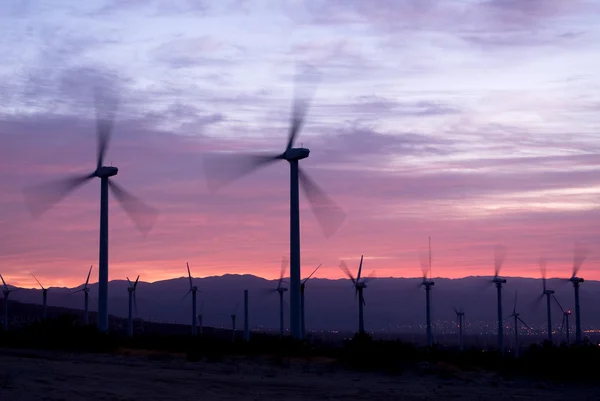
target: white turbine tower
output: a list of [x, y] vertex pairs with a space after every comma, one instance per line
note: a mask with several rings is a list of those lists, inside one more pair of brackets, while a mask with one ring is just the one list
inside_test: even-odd
[[495, 267], [494, 276], [491, 283], [494, 283], [497, 289], [497, 304], [498, 322], [497, 326], [498, 334], [498, 345], [500, 353], [503, 354], [504, 350], [503, 335], [504, 319], [502, 309], [502, 287], [507, 281], [499, 276], [500, 271], [504, 262], [506, 254], [506, 248], [498, 244], [495, 248]]
[[373, 277], [370, 276], [361, 280], [362, 267], [363, 263], [363, 255], [361, 255], [360, 263], [359, 265], [357, 277], [355, 279], [354, 277], [343, 260], [341, 261], [340, 266], [342, 270], [352, 282], [355, 289], [355, 294], [358, 301], [358, 314], [359, 319], [358, 334], [365, 334], [364, 323], [364, 309], [363, 309], [366, 304], [363, 293], [364, 289], [367, 287], [367, 283]]
[[131, 282], [127, 276], [127, 280], [129, 284], [128, 291], [128, 322], [127, 333], [129, 337], [133, 337], [133, 313], [135, 308], [135, 314], [137, 317], [137, 308], [136, 293], [136, 289], [140, 275], [139, 274], [134, 283]]
[[423, 275], [422, 281], [419, 285], [425, 287], [426, 299], [426, 333], [427, 347], [433, 347], [433, 337], [431, 319], [431, 294], [432, 288], [435, 284], [431, 277], [431, 240], [429, 237], [429, 252], [427, 256], [423, 254], [421, 256], [421, 267]]
[[4, 306], [4, 331], [7, 332], [8, 330], [8, 298], [10, 293], [16, 290], [15, 288], [11, 289], [9, 288], [1, 274], [0, 273], [0, 278], [2, 281], [3, 286]]
[[513, 317], [514, 319], [514, 323], [515, 345], [515, 357], [518, 358], [519, 356], [520, 351], [519, 340], [519, 322], [523, 324], [526, 327], [531, 330], [530, 326], [529, 326], [520, 318], [520, 314], [516, 312], [517, 297], [517, 293], [515, 290], [515, 299], [514, 303], [513, 312], [512, 314], [508, 316], [508, 318]]
[[587, 257], [588, 251], [580, 244], [575, 244], [574, 255], [572, 275], [569, 281], [573, 284], [575, 300], [575, 332], [576, 340], [575, 340], [577, 344], [581, 343], [582, 339], [581, 318], [580, 313], [580, 309], [579, 290], [580, 284], [584, 282], [584, 278], [577, 277], [577, 273], [578, 273], [583, 263]]
[[93, 265], [92, 267], [91, 265], [83, 288], [80, 289], [72, 292], [68, 295], [74, 294], [79, 292], [83, 292], [84, 294], [84, 323], [85, 325], [89, 324], [89, 315], [88, 311], [89, 301], [89, 289], [88, 285]]
[[107, 97], [102, 95], [102, 91], [95, 89], [97, 148], [97, 156], [95, 170], [89, 173], [76, 175], [49, 183], [25, 189], [25, 198], [30, 211], [34, 217], [38, 217], [80, 186], [95, 178], [100, 178], [100, 214], [99, 259], [98, 306], [98, 327], [101, 332], [108, 332], [108, 285], [109, 279], [108, 256], [108, 209], [109, 205], [108, 194], [110, 189], [137, 227], [143, 234], [147, 234], [151, 229], [157, 217], [157, 211], [150, 207], [109, 178], [117, 175], [119, 168], [104, 165], [105, 156], [111, 136], [117, 105], [116, 96], [111, 100]]
[[42, 285], [35, 275], [32, 272], [31, 274], [42, 289], [43, 302], [42, 305], [42, 320], [46, 320], [47, 316], [47, 295], [48, 289], [42, 286]]
[[301, 326], [301, 305], [300, 288], [301, 284], [300, 239], [299, 187], [301, 185], [323, 230], [326, 237], [333, 235], [345, 220], [346, 215], [325, 193], [299, 166], [299, 161], [308, 157], [310, 152], [308, 148], [293, 148], [296, 138], [303, 125], [305, 116], [316, 85], [316, 79], [311, 79], [303, 95], [297, 94], [294, 101], [291, 126], [289, 130], [287, 145], [283, 153], [269, 154], [250, 154], [208, 155], [205, 159], [205, 169], [207, 173], [208, 185], [212, 192], [220, 186], [250, 173], [256, 170], [281, 160], [287, 161], [290, 166], [290, 328], [293, 338], [302, 339]]
[[306, 337], [305, 314], [305, 288], [306, 284], [310, 278], [314, 275], [321, 266], [321, 263], [308, 277], [301, 282], [300, 295], [301, 293], [301, 324], [302, 338]]
[[193, 285], [193, 281], [188, 263], [186, 262], [190, 287], [190, 288], [183, 297], [182, 302], [186, 298], [188, 294], [192, 293], [192, 336], [197, 336], [197, 315], [196, 311], [197, 301], [197, 297], [198, 287]]

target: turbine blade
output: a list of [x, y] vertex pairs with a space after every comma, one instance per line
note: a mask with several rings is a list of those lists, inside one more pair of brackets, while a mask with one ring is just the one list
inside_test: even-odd
[[62, 179], [52, 181], [38, 185], [27, 187], [23, 189], [23, 193], [25, 200], [25, 204], [30, 213], [34, 217], [39, 217], [45, 212], [56, 204], [70, 193], [95, 176], [95, 173], [83, 175], [79, 174]]
[[4, 279], [0, 273], [0, 279], [1, 279], [4, 286], [7, 291], [8, 289], [8, 287]]
[[294, 91], [294, 96], [291, 122], [286, 149], [288, 150], [292, 148], [298, 133], [304, 124], [304, 120], [320, 79], [320, 74], [316, 68], [308, 66], [308, 68], [301, 74], [297, 72], [295, 80]]
[[187, 291], [180, 301], [181, 302], [183, 302], [192, 291], [191, 289]]
[[287, 265], [287, 261], [285, 257], [282, 257], [282, 261], [281, 265], [280, 274], [277, 287], [278, 289], [281, 288], [282, 280], [283, 282], [283, 277], [285, 273]]
[[38, 284], [42, 289], [45, 289], [41, 284], [37, 278], [32, 272], [31, 274], [34, 278]]
[[576, 243], [574, 248], [574, 252], [573, 271], [572, 277], [575, 277], [580, 269], [588, 254], [588, 249], [584, 247], [582, 243]]
[[188, 274], [190, 286], [190, 291], [193, 287], [193, 283], [191, 274], [189, 266], [189, 264], [187, 261], [186, 263]]
[[133, 286], [129, 278], [127, 276], [126, 278], [129, 284], [129, 287], [132, 287]]
[[112, 191], [116, 198], [121, 204], [123, 208], [130, 217], [138, 229], [143, 235], [147, 235], [154, 225], [158, 216], [157, 210], [149, 206], [114, 182], [109, 180], [109, 186], [111, 187]]
[[355, 286], [356, 285], [356, 281], [352, 274], [348, 268], [345, 262], [345, 261], [342, 260], [340, 263], [340, 268], [352, 282]]
[[305, 283], [318, 271], [322, 264], [319, 264], [317, 268], [304, 280], [304, 284]]
[[93, 265], [91, 265], [89, 270], [88, 274], [84, 287], [87, 287], [91, 273]]
[[376, 278], [376, 273], [377, 272], [373, 271], [367, 277], [362, 279], [362, 282], [366, 284], [367, 283], [371, 281], [375, 278]]
[[366, 306], [366, 302], [364, 294], [363, 294], [362, 298], [363, 302], [363, 305]]
[[365, 255], [361, 255], [361, 259], [359, 265], [358, 274], [356, 278], [357, 283], [360, 279], [361, 273], [362, 273], [363, 257]]
[[428, 255], [426, 252], [422, 251], [419, 255], [420, 259], [420, 263], [423, 276], [423, 281], [426, 281], [429, 270], [429, 266]]
[[134, 315], [136, 318], [138, 314], [137, 303], [136, 292], [134, 290], [133, 295], [133, 303], [134, 311]]
[[[107, 88], [94, 87], [94, 100], [96, 116], [97, 151], [97, 168], [102, 167], [104, 159], [112, 134], [116, 113], [118, 106], [118, 100], [117, 96], [109, 96]], [[114, 91], [112, 94], [115, 95]]]
[[546, 265], [546, 261], [544, 258], [540, 258], [539, 261], [540, 273], [541, 273], [543, 288], [544, 293], [546, 290], [546, 280], [547, 274]]
[[530, 326], [525, 323], [520, 317], [517, 317], [518, 321], [519, 321], [526, 327], [531, 330], [532, 330]]
[[505, 259], [506, 253], [506, 249], [504, 246], [500, 245], [496, 245], [495, 250], [495, 276], [498, 276], [499, 274]]
[[565, 311], [564, 310], [562, 306], [557, 299], [556, 296], [552, 295], [552, 296], [556, 303], [559, 307], [560, 309], [563, 313], [563, 315]]
[[82, 289], [76, 290], [69, 293], [68, 295], [70, 295], [78, 293], [84, 291], [83, 287]]
[[213, 192], [234, 181], [274, 162], [283, 158], [283, 154], [263, 154], [241, 153], [210, 153], [204, 155], [203, 163], [208, 189]]
[[303, 169], [298, 168], [299, 180], [305, 194], [311, 205], [313, 211], [321, 227], [326, 238], [331, 237], [341, 226], [346, 218], [346, 215], [340, 207], [336, 205], [314, 181], [305, 173]]
[[138, 275], [133, 285], [134, 290], [137, 286], [140, 276], [141, 275]]

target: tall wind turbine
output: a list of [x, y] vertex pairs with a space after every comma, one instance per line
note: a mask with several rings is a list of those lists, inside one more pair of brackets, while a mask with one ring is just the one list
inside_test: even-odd
[[572, 275], [569, 280], [573, 285], [574, 289], [575, 301], [576, 338], [576, 343], [581, 343], [582, 339], [582, 333], [581, 324], [580, 313], [579, 290], [580, 284], [584, 282], [584, 278], [577, 277], [577, 273], [578, 273], [583, 263], [587, 257], [587, 250], [577, 243], [574, 250], [574, 255]]
[[463, 335], [463, 326], [464, 316], [465, 314], [462, 308], [458, 309], [454, 308], [454, 310], [455, 314], [456, 314], [459, 331], [458, 335], [459, 335], [459, 349], [461, 352], [464, 348]]
[[355, 289], [355, 293], [358, 300], [359, 324], [359, 334], [365, 334], [364, 325], [364, 312], [363, 308], [366, 304], [363, 293], [364, 289], [368, 286], [366, 284], [370, 279], [370, 277], [364, 278], [361, 282], [361, 276], [363, 261], [363, 255], [361, 255], [361, 259], [359, 265], [357, 277], [355, 279], [354, 277], [343, 260], [341, 261], [340, 266], [342, 270], [352, 282]]
[[88, 285], [93, 265], [92, 267], [91, 265], [83, 288], [79, 290], [77, 290], [69, 294], [74, 294], [79, 292], [83, 292], [84, 294], [84, 324], [89, 324], [89, 315], [88, 310], [89, 302], [89, 289]]
[[301, 326], [302, 338], [306, 338], [305, 323], [305, 287], [307, 282], [317, 271], [321, 266], [321, 263], [308, 277], [301, 282], [300, 292], [301, 296]]
[[526, 328], [532, 329], [520, 318], [520, 314], [516, 312], [517, 297], [517, 293], [515, 290], [515, 299], [514, 303], [513, 312], [509, 317], [513, 317], [514, 319], [514, 323], [515, 345], [515, 357], [518, 358], [520, 349], [519, 344], [519, 322], [523, 324]]
[[507, 281], [499, 276], [499, 274], [505, 259], [506, 251], [505, 247], [498, 245], [495, 248], [495, 267], [494, 276], [491, 283], [494, 283], [497, 289], [498, 327], [498, 346], [501, 353], [504, 353], [503, 334], [503, 321], [504, 321], [502, 309], [502, 287]]
[[431, 276], [431, 240], [429, 237], [429, 251], [428, 258], [425, 258], [423, 254], [421, 256], [421, 267], [423, 274], [421, 285], [425, 288], [426, 296], [426, 331], [427, 343], [428, 347], [433, 347], [433, 338], [431, 320], [431, 292], [434, 282], [428, 275]]
[[192, 293], [192, 336], [197, 336], [197, 318], [196, 309], [197, 303], [196, 298], [197, 300], [197, 295], [198, 287], [193, 285], [193, 281], [189, 267], [189, 263], [186, 262], [190, 287], [190, 288], [183, 298], [184, 300], [188, 294]]
[[551, 311], [551, 300], [554, 295], [555, 291], [548, 289], [546, 283], [546, 260], [540, 258], [539, 264], [542, 277], [543, 291], [541, 297], [546, 296], [547, 316], [547, 322], [548, 340], [551, 345], [552, 343], [552, 334]]
[[100, 221], [99, 266], [98, 309], [98, 329], [103, 332], [108, 332], [108, 284], [109, 280], [108, 257], [108, 198], [109, 188], [141, 232], [146, 235], [151, 229], [157, 217], [157, 211], [150, 207], [109, 178], [118, 174], [118, 167], [104, 165], [105, 154], [111, 137], [117, 104], [116, 99], [109, 101], [107, 97], [102, 96], [100, 90], [96, 88], [95, 95], [97, 146], [97, 156], [95, 170], [90, 173], [76, 175], [56, 181], [25, 189], [25, 198], [32, 215], [37, 217], [56, 204], [74, 190], [90, 180], [100, 178]]
[[133, 337], [133, 311], [135, 308], [135, 313], [137, 317], [137, 313], [136, 289], [138, 283], [139, 277], [139, 274], [134, 283], [131, 282], [127, 276], [128, 284], [129, 282], [129, 287], [127, 288], [128, 292], [128, 324], [127, 333], [129, 337]]
[[[290, 166], [290, 329], [293, 337], [301, 340], [301, 301], [300, 291], [301, 279], [300, 244], [299, 183], [301, 185], [323, 230], [326, 237], [333, 235], [345, 220], [346, 215], [325, 193], [299, 166], [299, 161], [308, 157], [310, 152], [308, 148], [293, 148], [296, 138], [303, 125], [310, 101], [316, 87], [316, 79], [311, 79], [302, 87], [304, 93], [295, 95], [292, 113], [292, 119], [286, 147], [283, 153], [267, 154], [249, 154], [209, 155], [204, 159], [209, 188], [212, 192], [220, 186], [280, 160], [286, 160]], [[296, 93], [298, 90], [298, 80], [296, 78]]]
[[48, 289], [42, 286], [42, 285], [35, 275], [31, 273], [34, 278], [38, 284], [42, 289], [43, 300], [42, 315], [42, 320], [46, 320], [47, 316], [47, 295]]
[[8, 330], [8, 298], [10, 293], [16, 290], [17, 289], [11, 289], [9, 288], [1, 274], [0, 273], [0, 278], [2, 281], [3, 286], [4, 304], [4, 331], [7, 332]]
[[282, 338], [284, 334], [284, 302], [283, 295], [288, 289], [284, 286], [283, 277], [285, 273], [287, 265], [287, 261], [283, 257], [281, 266], [280, 275], [276, 288], [269, 292], [277, 292], [279, 296], [279, 300], [280, 334], [280, 338]]
[[237, 310], [239, 306], [239, 302], [237, 303], [236, 304], [235, 308], [233, 311], [230, 315], [232, 322], [232, 342], [235, 342], [236, 330], [236, 316]]

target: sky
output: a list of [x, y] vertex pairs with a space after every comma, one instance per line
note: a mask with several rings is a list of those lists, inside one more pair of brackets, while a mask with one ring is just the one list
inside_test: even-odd
[[113, 197], [110, 201], [110, 280], [139, 275], [148, 282], [184, 276], [186, 260], [197, 277], [235, 273], [277, 278], [282, 257], [289, 255], [289, 168], [283, 160], [212, 194], [207, 188], [202, 156], [214, 150], [283, 151], [287, 140], [295, 65], [311, 65], [321, 72], [321, 80], [297, 144], [312, 151], [300, 164], [348, 216], [334, 236], [325, 239], [305, 197], [300, 198], [303, 277], [322, 262], [319, 277], [340, 278], [340, 258], [355, 270], [363, 253], [365, 271], [384, 277], [420, 277], [419, 255], [432, 238], [432, 277], [493, 275], [493, 246], [501, 243], [508, 251], [501, 275], [539, 278], [538, 258], [546, 257], [549, 277], [570, 277], [575, 242], [590, 250], [579, 276], [599, 280], [600, 196], [600, 102], [598, 1], [522, 0], [232, 0], [207, 1], [159, 0], [70, 0], [3, 0], [0, 11], [0, 272], [11, 285], [34, 287], [33, 271], [46, 286], [75, 286], [84, 282], [89, 266], [98, 264], [99, 210], [99, 180], [88, 183], [36, 220], [23, 205], [23, 188], [74, 173], [91, 172], [95, 166], [96, 142], [91, 88], [97, 84], [119, 89], [120, 100], [115, 127], [106, 162], [120, 168], [115, 180], [161, 213], [149, 235], [141, 235]]

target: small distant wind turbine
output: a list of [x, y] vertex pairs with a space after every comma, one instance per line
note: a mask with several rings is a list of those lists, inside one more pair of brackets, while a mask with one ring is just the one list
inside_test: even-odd
[[46, 320], [47, 316], [47, 295], [48, 289], [43, 287], [39, 280], [37, 278], [32, 272], [31, 274], [42, 289], [43, 301], [42, 316], [42, 320]]
[[584, 278], [577, 277], [577, 273], [578, 273], [583, 263], [587, 257], [588, 251], [580, 244], [576, 244], [574, 250], [574, 255], [572, 275], [570, 279], [568, 279], [573, 285], [574, 289], [575, 301], [576, 338], [576, 343], [581, 343], [582, 339], [582, 333], [581, 324], [580, 313], [579, 290], [580, 284], [584, 282]]
[[284, 302], [283, 295], [288, 289], [284, 286], [283, 277], [285, 273], [287, 266], [287, 262], [285, 258], [283, 258], [280, 272], [280, 276], [276, 288], [271, 291], [279, 294], [280, 329], [280, 338], [282, 338], [284, 334]]
[[11, 289], [9, 288], [1, 274], [0, 275], [0, 280], [1, 278], [3, 284], [4, 306], [4, 331], [7, 332], [8, 330], [8, 298], [10, 293], [16, 290], [17, 289]]
[[363, 278], [361, 282], [361, 276], [363, 261], [363, 255], [361, 255], [361, 258], [356, 279], [354, 277], [343, 260], [341, 261], [340, 266], [342, 270], [352, 282], [355, 289], [355, 294], [358, 300], [359, 324], [359, 334], [365, 334], [364, 325], [364, 313], [363, 308], [366, 304], [363, 293], [364, 289], [368, 286], [366, 284], [372, 277]]
[[307, 282], [317, 271], [321, 266], [321, 263], [308, 277], [301, 282], [300, 292], [301, 298], [301, 324], [302, 338], [306, 338], [305, 321], [305, 287]]
[[190, 287], [190, 288], [183, 298], [182, 301], [186, 298], [188, 294], [192, 293], [192, 336], [196, 336], [197, 332], [197, 320], [196, 307], [197, 303], [196, 299], [197, 297], [196, 293], [198, 292], [198, 287], [193, 285], [193, 281], [188, 263], [186, 262]]
[[498, 346], [501, 353], [504, 353], [503, 334], [503, 321], [504, 321], [502, 309], [502, 285], [506, 283], [506, 279], [499, 278], [499, 274], [505, 259], [506, 252], [506, 248], [498, 244], [495, 248], [495, 267], [494, 276], [491, 282], [496, 285], [497, 291], [498, 324]]
[[515, 357], [518, 358], [519, 356], [519, 349], [520, 351], [519, 342], [519, 322], [529, 329], [532, 329], [520, 318], [520, 314], [516, 312], [517, 297], [517, 293], [515, 290], [515, 298], [513, 310], [513, 313], [506, 318], [514, 317], [514, 321], [515, 344]]
[[465, 313], [461, 307], [460, 310], [454, 307], [454, 311], [456, 315], [457, 319], [457, 323], [459, 330], [459, 348], [461, 351], [464, 349], [463, 334], [463, 322]]
[[[306, 147], [294, 148], [294, 142], [303, 125], [310, 101], [315, 90], [318, 74], [304, 75], [306, 85], [303, 89], [304, 94], [295, 96], [293, 104], [292, 119], [286, 147], [283, 153], [265, 154], [215, 154], [205, 157], [205, 169], [207, 176], [209, 189], [213, 191], [224, 184], [235, 180], [252, 172], [282, 160], [287, 161], [290, 167], [290, 330], [294, 338], [301, 339], [300, 286], [301, 281], [299, 187], [302, 187], [316, 217], [326, 237], [333, 235], [345, 220], [346, 215], [307, 174], [299, 165], [300, 160], [307, 158], [310, 152]], [[296, 90], [300, 82], [296, 78]]]
[[96, 88], [95, 92], [97, 147], [97, 154], [95, 170], [89, 173], [79, 174], [49, 183], [27, 188], [24, 191], [25, 199], [32, 215], [38, 217], [80, 186], [95, 178], [99, 178], [101, 184], [100, 201], [99, 271], [98, 294], [98, 327], [100, 331], [107, 332], [109, 327], [108, 318], [108, 284], [109, 280], [108, 257], [108, 226], [109, 216], [108, 212], [109, 204], [108, 197], [109, 189], [121, 204], [123, 208], [141, 232], [147, 234], [153, 226], [158, 214], [156, 210], [150, 207], [109, 178], [118, 175], [118, 167], [104, 166], [105, 156], [110, 140], [117, 108], [116, 97], [109, 101], [108, 97], [101, 96], [102, 91]]
[[553, 296], [553, 297], [560, 309], [563, 315], [561, 326], [559, 330], [560, 333], [562, 334], [563, 329], [566, 329], [566, 344], [568, 345], [570, 344], [570, 340], [569, 317], [571, 314], [571, 310], [565, 310], [559, 302], [555, 296]]
[[236, 313], [239, 306], [239, 302], [237, 302], [235, 308], [231, 314], [230, 315], [232, 322], [232, 342], [235, 342], [236, 330]]
[[541, 258], [540, 257], [539, 264], [542, 277], [543, 291], [540, 297], [546, 296], [547, 312], [547, 320], [548, 340], [551, 345], [552, 343], [552, 334], [551, 311], [551, 299], [554, 295], [555, 291], [547, 289], [546, 282], [546, 260]]
[[129, 287], [127, 288], [129, 301], [128, 308], [128, 327], [127, 332], [129, 337], [133, 337], [133, 309], [135, 309], [135, 313], [137, 317], [137, 313], [136, 289], [140, 275], [139, 277], [139, 274], [134, 283], [131, 282], [127, 276], [128, 284], [129, 282]]
[[84, 323], [85, 325], [89, 324], [88, 302], [89, 294], [89, 289], [88, 285], [93, 265], [92, 267], [91, 265], [83, 288], [70, 293], [70, 295], [75, 293], [82, 292], [84, 293]]
[[427, 259], [422, 253], [421, 258], [421, 267], [423, 275], [421, 284], [419, 285], [424, 287], [426, 292], [426, 330], [427, 344], [429, 347], [433, 347], [433, 338], [431, 320], [431, 292], [434, 282], [431, 277], [427, 278], [428, 274], [431, 275], [431, 238], [429, 238], [429, 253]]

